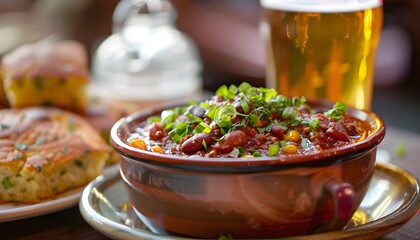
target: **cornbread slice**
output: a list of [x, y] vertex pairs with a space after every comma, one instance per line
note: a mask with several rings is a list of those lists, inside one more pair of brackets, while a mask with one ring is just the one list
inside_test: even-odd
[[0, 109], [0, 202], [12, 202], [35, 203], [60, 193], [86, 184], [102, 173], [106, 162], [112, 150], [86, 120], [77, 115], [67, 111], [54, 108], [34, 107], [19, 110], [15, 109]]
[[87, 105], [88, 66], [86, 49], [81, 43], [74, 41], [63, 41], [52, 44], [40, 44], [42, 43], [24, 45], [3, 57], [2, 62], [2, 66], [4, 73], [4, 88], [10, 107], [21, 108], [31, 106], [52, 106], [78, 112], [85, 112]]

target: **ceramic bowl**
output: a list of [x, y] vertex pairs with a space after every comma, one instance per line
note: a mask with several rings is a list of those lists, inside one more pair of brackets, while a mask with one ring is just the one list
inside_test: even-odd
[[[121, 176], [128, 190], [131, 203], [140, 219], [154, 232], [201, 238], [217, 238], [223, 235], [239, 238], [269, 238], [293, 236], [330, 231], [343, 228], [351, 218], [365, 195], [374, 171], [377, 146], [385, 136], [385, 126], [382, 120], [372, 112], [357, 110], [353, 108], [348, 109], [349, 115], [366, 122], [372, 129], [366, 139], [351, 145], [306, 155], [292, 155], [273, 157], [247, 158], [208, 158], [171, 156], [140, 150], [129, 146], [127, 142], [130, 133], [150, 116], [157, 115], [165, 108], [137, 112], [116, 122], [111, 131], [111, 144], [122, 157], [121, 168]], [[307, 103], [314, 108], [330, 108], [333, 104], [329, 102], [312, 100]]]

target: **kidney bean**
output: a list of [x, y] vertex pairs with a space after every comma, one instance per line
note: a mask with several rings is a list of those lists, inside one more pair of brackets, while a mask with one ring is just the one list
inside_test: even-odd
[[212, 137], [210, 134], [206, 133], [201, 133], [193, 136], [182, 143], [181, 148], [182, 152], [186, 153], [187, 154], [192, 154], [202, 149], [204, 149], [203, 140], [204, 140], [207, 145], [211, 145], [210, 144], [212, 141]]
[[149, 138], [152, 140], [156, 141], [160, 140], [164, 136], [163, 127], [161, 123], [159, 122], [154, 122], [149, 128]]
[[258, 134], [260, 133], [254, 128], [248, 127], [238, 127], [238, 131], [239, 130], [245, 133], [246, 137], [248, 138], [252, 138]]
[[271, 127], [270, 133], [274, 136], [278, 138], [278, 139], [282, 139], [284, 135], [285, 132], [281, 126], [277, 124], [273, 124]]
[[214, 149], [215, 149], [220, 153], [228, 153], [232, 151], [234, 147], [246, 145], [245, 144], [247, 140], [247, 137], [245, 133], [239, 130], [235, 130], [227, 134], [222, 141], [219, 142], [214, 145]]
[[345, 128], [341, 123], [335, 122], [331, 122], [328, 126], [328, 128], [326, 132], [326, 136], [327, 135], [335, 139], [337, 139], [346, 142], [350, 142], [350, 139], [348, 134]]

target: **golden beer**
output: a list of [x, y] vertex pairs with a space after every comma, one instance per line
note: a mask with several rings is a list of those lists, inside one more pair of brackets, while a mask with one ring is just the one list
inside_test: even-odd
[[276, 88], [281, 94], [305, 96], [309, 98], [320, 98], [343, 102], [361, 109], [370, 109], [373, 87], [373, 80], [375, 57], [382, 27], [383, 13], [381, 0], [265, 0], [261, 0], [262, 12], [262, 19], [260, 29], [266, 46], [267, 64], [267, 86]]

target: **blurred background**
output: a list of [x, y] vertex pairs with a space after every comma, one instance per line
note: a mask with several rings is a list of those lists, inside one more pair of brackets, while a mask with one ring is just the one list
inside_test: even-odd
[[[172, 2], [178, 11], [177, 28], [191, 37], [197, 46], [203, 63], [203, 86], [205, 90], [213, 91], [220, 85], [247, 81], [258, 86], [264, 86], [265, 70], [265, 58], [258, 28], [260, 16], [259, 0], [173, 0]], [[384, 25], [376, 63], [374, 96], [372, 110], [382, 117], [388, 126], [414, 132], [420, 133], [420, 24], [420, 0], [384, 0]], [[100, 44], [112, 33], [112, 14], [119, 0], [0, 0], [0, 56], [23, 44], [48, 39], [68, 39], [77, 40], [85, 44], [91, 57]]]

